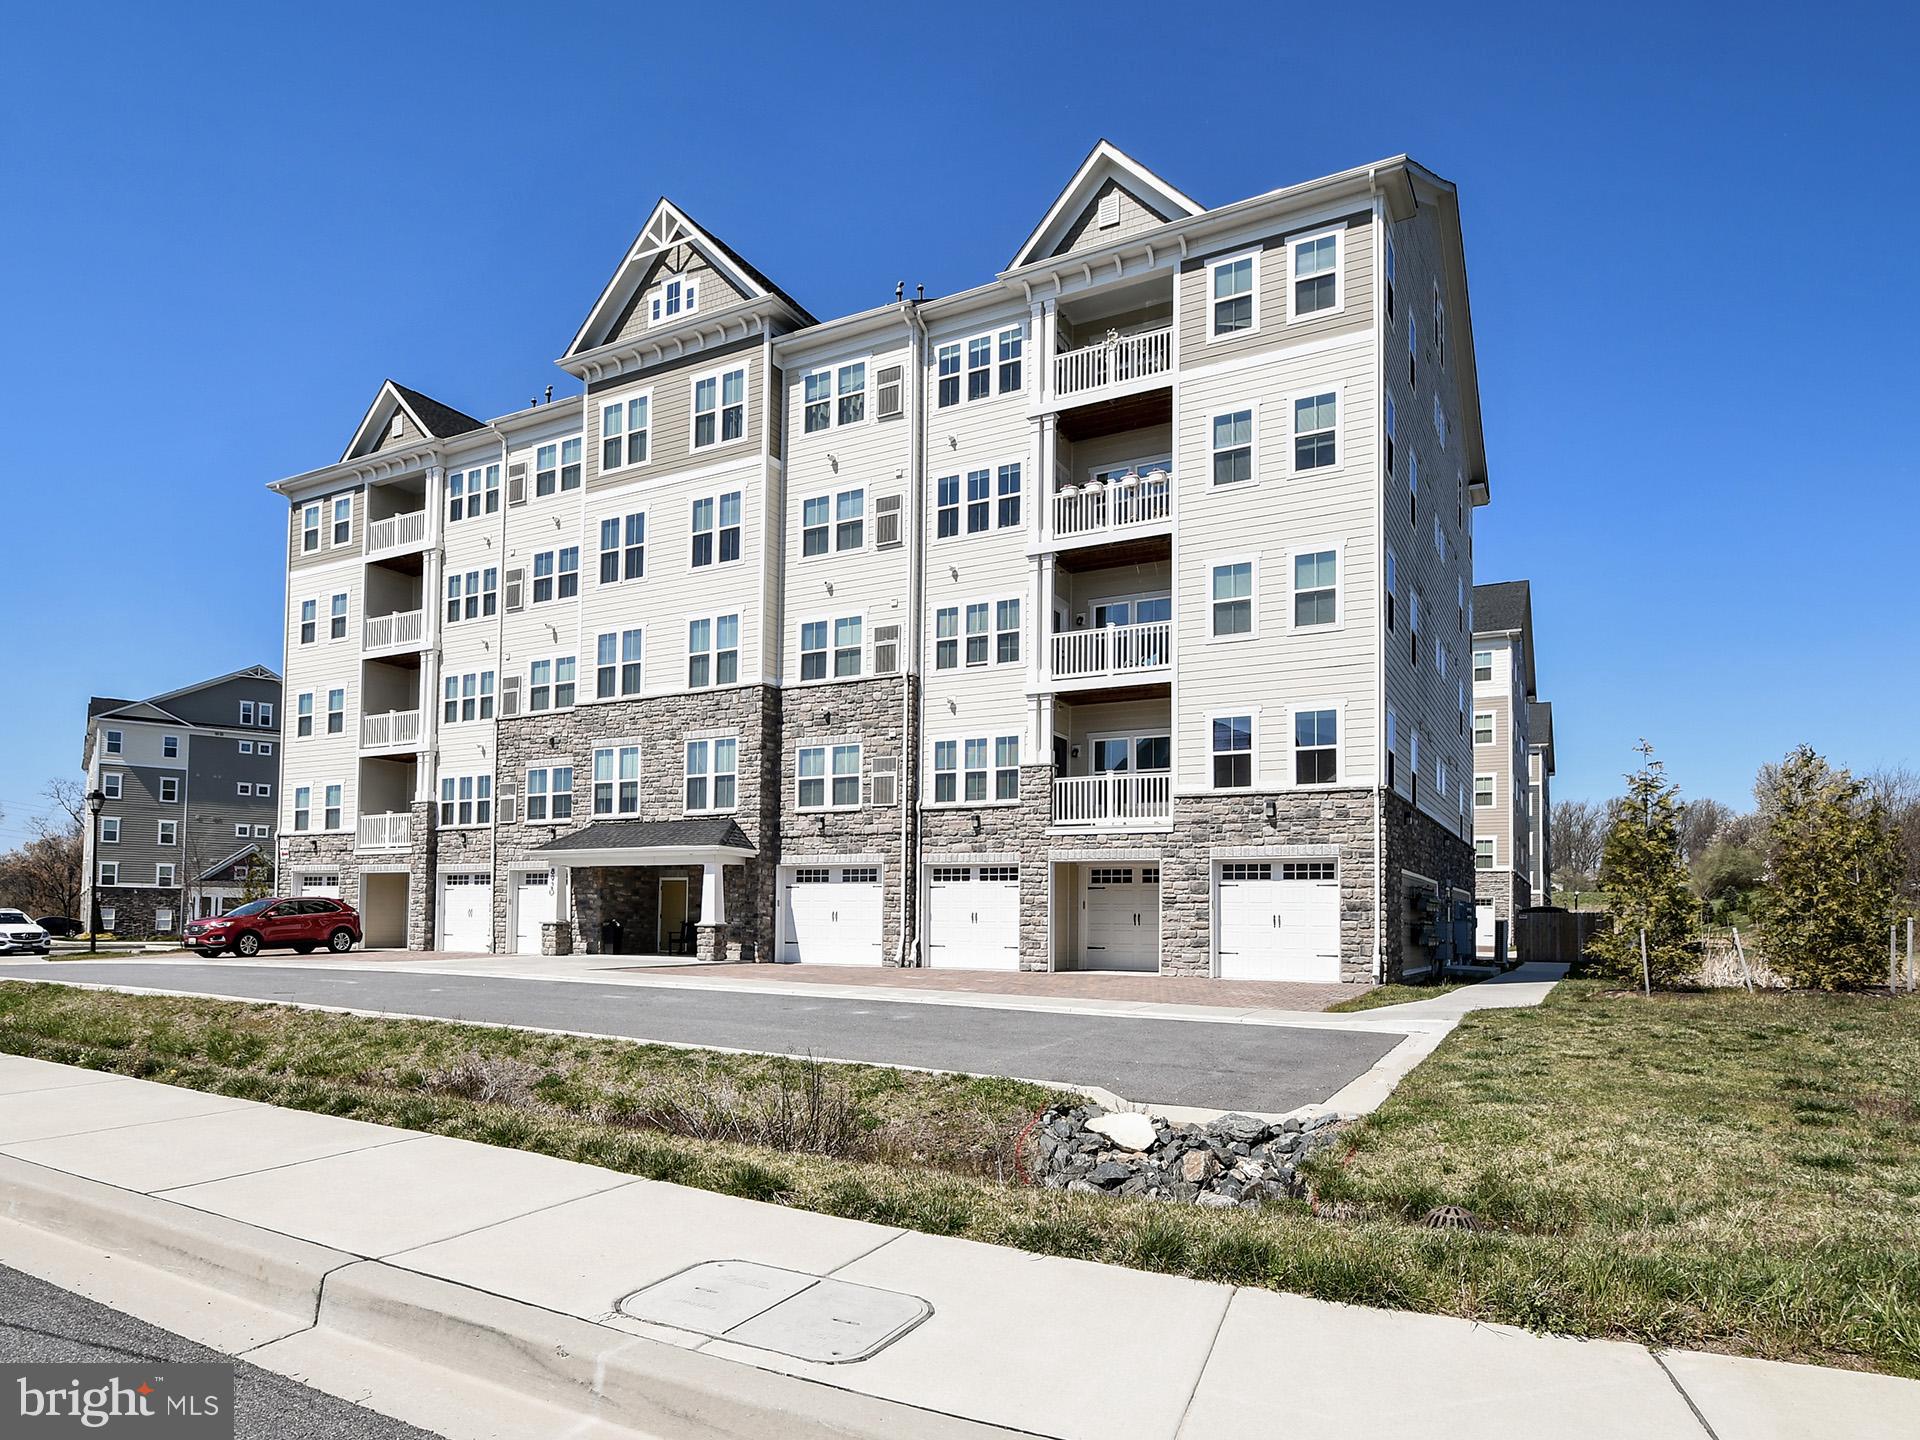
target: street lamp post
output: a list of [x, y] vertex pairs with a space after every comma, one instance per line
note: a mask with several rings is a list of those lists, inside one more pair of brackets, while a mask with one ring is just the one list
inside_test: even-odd
[[96, 953], [101, 910], [98, 894], [99, 874], [100, 820], [106, 797], [102, 791], [96, 788], [88, 792], [84, 800], [91, 816], [92, 832], [92, 845], [90, 859], [92, 872], [88, 878], [88, 892], [90, 900], [89, 933], [89, 953]]

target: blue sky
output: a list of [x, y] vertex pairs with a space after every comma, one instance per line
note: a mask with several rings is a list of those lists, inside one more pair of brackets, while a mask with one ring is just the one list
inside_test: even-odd
[[1686, 791], [1744, 805], [1754, 767], [1803, 739], [1853, 767], [1920, 762], [1920, 628], [1913, 619], [1915, 269], [1915, 90], [1904, 66], [1920, 34], [1910, 7], [1482, 8], [1376, 5], [1351, 15], [1309, 7], [1023, 6], [915, 16], [899, 7], [243, 6], [15, 7], [0, 127], [0, 393], [7, 401], [0, 474], [11, 503], [0, 635], [12, 696], [0, 726], [0, 845], [16, 840], [48, 777], [76, 774], [89, 693], [148, 694], [256, 661], [279, 665], [281, 507], [264, 483], [335, 459], [384, 375], [482, 415], [506, 412], [565, 377], [552, 364], [658, 194], [668, 193], [821, 316], [879, 304], [899, 278], [937, 294], [981, 282], [1001, 265], [1102, 134], [1212, 205], [1404, 151], [1460, 184], [1494, 502], [1476, 528], [1479, 577], [1533, 579], [1542, 694], [1557, 705], [1560, 797], [1609, 795], [1646, 734]]

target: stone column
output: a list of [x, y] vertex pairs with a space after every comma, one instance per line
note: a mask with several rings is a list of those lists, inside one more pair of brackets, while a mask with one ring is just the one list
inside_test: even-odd
[[727, 920], [725, 898], [724, 867], [720, 861], [706, 861], [702, 867], [700, 908], [697, 929], [697, 956], [703, 960], [723, 960], [727, 958]]
[[416, 800], [409, 806], [408, 891], [406, 931], [406, 947], [411, 950], [431, 950], [434, 945], [437, 873], [434, 857], [435, 852], [434, 807], [430, 801]]

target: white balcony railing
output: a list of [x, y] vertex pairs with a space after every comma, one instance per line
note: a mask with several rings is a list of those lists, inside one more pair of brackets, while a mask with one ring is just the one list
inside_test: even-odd
[[1171, 821], [1171, 775], [1164, 772], [1112, 773], [1091, 776], [1056, 778], [1053, 783], [1053, 823], [1059, 827], [1089, 829], [1131, 829], [1167, 823]]
[[1101, 342], [1056, 354], [1054, 364], [1054, 391], [1057, 398], [1072, 398], [1170, 373], [1173, 367], [1173, 335], [1171, 325], [1126, 336], [1110, 335]]
[[417, 748], [421, 733], [421, 713], [418, 709], [363, 715], [361, 722], [361, 748], [368, 749]]
[[428, 515], [425, 510], [397, 514], [371, 523], [367, 527], [366, 552], [369, 556], [421, 544], [426, 540]]
[[363, 629], [363, 649], [367, 651], [418, 648], [425, 642], [425, 610], [416, 610], [366, 618]]
[[1145, 472], [1056, 490], [1053, 499], [1053, 528], [1056, 537], [1069, 537], [1145, 525], [1164, 524], [1170, 520], [1172, 487], [1171, 476], [1162, 468]]
[[1089, 678], [1164, 668], [1171, 663], [1171, 622], [1162, 620], [1057, 633], [1052, 636], [1052, 674], [1055, 679]]
[[364, 815], [359, 817], [357, 829], [357, 849], [362, 850], [405, 850], [410, 846], [411, 814], [402, 812]]

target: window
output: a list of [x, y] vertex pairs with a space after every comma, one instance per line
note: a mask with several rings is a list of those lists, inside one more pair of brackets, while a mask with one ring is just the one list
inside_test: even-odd
[[1489, 809], [1495, 806], [1495, 777], [1490, 774], [1475, 774], [1473, 787], [1474, 805], [1476, 809]]
[[[110, 933], [115, 930], [117, 909], [110, 905], [104, 905], [99, 908], [103, 933]], [[102, 865], [101, 883], [110, 885], [117, 883], [117, 866]], [[113, 872], [110, 876], [108, 870]]]
[[293, 830], [304, 831], [310, 828], [311, 787], [296, 787], [294, 794], [293, 817]]
[[1491, 650], [1476, 650], [1473, 654], [1473, 678], [1476, 683], [1491, 682], [1493, 677], [1493, 659]]
[[340, 829], [342, 822], [342, 808], [343, 786], [337, 783], [325, 786], [323, 812], [324, 828], [331, 831]]
[[[176, 866], [171, 863], [161, 862], [156, 864], [155, 884], [159, 888], [173, 888], [176, 883], [175, 876]], [[168, 925], [156, 928], [171, 928], [171, 911], [164, 912], [168, 915]]]
[[[563, 440], [558, 446], [550, 444], [537, 448], [535, 469], [536, 495], [543, 497], [555, 493], [556, 481], [559, 490], [577, 490], [582, 482], [582, 456], [583, 442], [579, 436]], [[644, 437], [640, 443], [644, 451]]]
[[104, 751], [109, 754], [121, 754], [123, 749], [123, 732], [117, 729], [109, 729], [105, 731]]
[[1396, 413], [1393, 399], [1390, 394], [1386, 400], [1386, 409], [1385, 432], [1386, 442], [1385, 465], [1386, 473], [1390, 479], [1395, 474], [1396, 454]]
[[348, 596], [345, 592], [334, 594], [330, 600], [330, 621], [329, 636], [330, 640], [339, 640], [347, 637], [348, 606]]
[[827, 641], [828, 629], [826, 621], [805, 621], [800, 624], [800, 679], [804, 681], [825, 679], [827, 672]]
[[995, 739], [994, 770], [994, 794], [997, 801], [1017, 800], [1019, 795], [1019, 736], [1000, 736]]
[[1336, 437], [1337, 395], [1330, 392], [1294, 401], [1294, 461], [1296, 470], [1302, 471], [1330, 467], [1336, 463], [1337, 451]]
[[564, 547], [556, 551], [540, 552], [534, 555], [532, 602], [538, 604], [577, 597], [578, 592], [579, 547]]
[[1295, 783], [1302, 785], [1334, 784], [1337, 778], [1337, 745], [1338, 717], [1334, 709], [1296, 711], [1294, 717]]
[[448, 478], [448, 521], [456, 522], [498, 512], [500, 497], [499, 490], [500, 468], [497, 463], [450, 474]]
[[644, 464], [649, 456], [650, 430], [650, 392], [602, 405], [602, 472]]
[[445, 675], [443, 686], [443, 723], [451, 724], [490, 720], [494, 718], [495, 675], [493, 671]]
[[978, 336], [967, 341], [967, 399], [971, 401], [988, 397], [992, 392], [993, 341], [991, 336]]
[[1300, 320], [1314, 314], [1338, 313], [1343, 307], [1340, 272], [1341, 238], [1339, 232], [1333, 232], [1289, 241], [1290, 297], [1290, 320]]
[[1337, 617], [1337, 552], [1329, 550], [1295, 555], [1293, 567], [1294, 603], [1293, 612], [1295, 626], [1300, 627], [1335, 624]]
[[638, 814], [639, 806], [640, 751], [638, 744], [623, 744], [597, 748], [593, 754], [593, 781], [592, 812], [594, 816]]
[[321, 545], [321, 507], [318, 503], [305, 506], [301, 513], [301, 553], [312, 553], [318, 551]]
[[1238, 789], [1251, 788], [1253, 781], [1253, 718], [1249, 715], [1215, 716], [1211, 721], [1212, 786], [1217, 789]]
[[1016, 528], [1020, 524], [1021, 504], [1021, 468], [1018, 463], [999, 466], [997, 480], [998, 496], [997, 523], [998, 528]]
[[1017, 663], [1020, 658], [1020, 601], [1016, 598], [997, 602], [995, 616], [996, 654], [995, 659], [997, 664]]
[[1248, 254], [1213, 262], [1209, 265], [1211, 316], [1209, 339], [1257, 329], [1257, 301], [1256, 256]]
[[304, 692], [298, 695], [296, 703], [296, 737], [310, 737], [313, 733], [314, 696], [312, 692]]
[[337, 547], [346, 545], [350, 542], [351, 534], [352, 496], [337, 496], [333, 503], [332, 544]]
[[989, 629], [990, 605], [984, 602], [966, 605], [966, 662], [968, 666], [983, 666], [988, 663], [990, 638]]
[[600, 539], [599, 583], [603, 585], [645, 577], [645, 513], [635, 513], [620, 517], [607, 517], [600, 522]]
[[694, 402], [692, 448], [699, 449], [743, 439], [745, 432], [745, 368], [738, 368], [718, 374], [699, 378], [694, 381]]
[[528, 707], [531, 712], [572, 708], [576, 699], [576, 657], [569, 655], [532, 661], [529, 668]]
[[1409, 662], [1417, 666], [1419, 662], [1419, 640], [1421, 601], [1417, 590], [1409, 593]]
[[1439, 446], [1443, 452], [1446, 447], [1448, 430], [1447, 421], [1441, 402], [1440, 396], [1436, 393], [1433, 397], [1433, 422]]
[[[100, 874], [100, 884], [105, 885], [116, 885], [118, 881], [118, 871], [119, 865], [117, 861], [102, 861], [99, 866]], [[103, 910], [103, 922], [105, 912]], [[112, 928], [109, 924], [107, 928]]]
[[935, 778], [935, 803], [984, 803], [990, 800], [1017, 800], [1019, 791], [1019, 737], [1015, 735], [935, 741], [934, 750]]
[[1253, 412], [1250, 408], [1213, 416], [1211, 423], [1212, 478], [1215, 485], [1249, 481], [1253, 476], [1253, 453], [1254, 431]]
[[939, 607], [935, 613], [935, 670], [957, 669], [959, 662], [959, 607]]
[[960, 476], [954, 475], [939, 478], [936, 482], [936, 538], [947, 538], [959, 534], [959, 497]]
[[1232, 562], [1214, 566], [1212, 572], [1212, 633], [1216, 638], [1253, 633], [1253, 562]]
[[300, 602], [300, 620], [299, 639], [301, 644], [313, 644], [317, 637], [317, 600], [307, 599]]
[[251, 797], [253, 790], [252, 782], [238, 782], [236, 792], [238, 796], [245, 797]]
[[642, 689], [643, 665], [643, 632], [641, 628], [598, 634], [596, 645], [596, 674], [595, 697], [601, 699], [638, 695]]
[[246, 726], [254, 725], [254, 706], [252, 701], [247, 700], [239, 702], [239, 724]]
[[273, 754], [273, 742], [264, 740], [259, 742], [258, 747], [258, 753], [263, 756], [267, 756]]
[[438, 824], [444, 827], [484, 826], [491, 822], [491, 777], [486, 775], [468, 776], [442, 776]]
[[1440, 517], [1437, 513], [1433, 516], [1433, 535], [1435, 548], [1437, 556], [1444, 562], [1446, 555], [1446, 541]]
[[271, 728], [273, 721], [273, 712], [274, 708], [271, 702], [262, 701], [258, 704], [256, 713], [258, 725], [263, 728]]
[[1390, 547], [1386, 555], [1386, 628], [1390, 633], [1394, 630], [1397, 616], [1398, 585], [1397, 570], [1397, 556]]
[[255, 793], [257, 797], [264, 798], [270, 797], [272, 792], [272, 785], [267, 782], [258, 782], [255, 787]]
[[327, 707], [326, 730], [328, 734], [344, 734], [344, 689], [335, 688], [329, 691], [327, 697]]
[[[174, 913], [172, 907], [160, 906], [155, 909], [155, 929], [157, 933], [170, 932], [174, 927]], [[162, 888], [174, 885], [171, 866], [161, 866], [160, 869], [167, 872], [165, 878], [157, 882]]]
[[527, 770], [526, 777], [524, 819], [530, 823], [564, 822], [572, 817], [573, 769], [569, 766], [556, 766]]
[[986, 531], [990, 528], [992, 512], [991, 497], [992, 472], [984, 469], [967, 473], [966, 531], [970, 534]]
[[729, 811], [735, 809], [737, 792], [737, 759], [738, 741], [735, 736], [686, 741], [685, 808], [688, 812]]
[[684, 275], [675, 275], [667, 279], [659, 292], [651, 300], [650, 323], [659, 323], [664, 319], [669, 320], [682, 313], [693, 313], [697, 308], [698, 280]]
[[1408, 318], [1407, 339], [1408, 379], [1409, 387], [1417, 393], [1418, 376], [1417, 363], [1417, 336], [1418, 330], [1417, 317], [1410, 314]]
[[701, 617], [689, 621], [688, 660], [688, 686], [694, 689], [738, 683], [739, 618], [737, 613], [712, 617]]
[[1397, 712], [1389, 705], [1386, 714], [1386, 784], [1389, 789], [1396, 788], [1397, 748]]
[[120, 844], [121, 820], [117, 817], [103, 817], [100, 822], [100, 839], [103, 844]]
[[[1437, 364], [1442, 367], [1446, 365], [1446, 346], [1445, 315], [1438, 278], [1431, 283], [1431, 323], [1433, 334], [1432, 341]], [[1444, 417], [1440, 415], [1436, 403], [1436, 419], [1442, 431], [1442, 441], [1444, 444]]]
[[102, 778], [102, 787], [105, 798], [112, 800], [118, 800], [122, 798], [123, 775], [117, 773], [105, 773]]
[[692, 503], [691, 565], [696, 568], [716, 564], [733, 562], [741, 557], [742, 491], [732, 491], [713, 497], [704, 497]]
[[180, 782], [179, 777], [162, 777], [159, 783], [159, 797], [162, 803], [178, 803]]
[[937, 352], [937, 406], [944, 409], [960, 403], [960, 346], [956, 343], [939, 345]]
[[448, 623], [492, 616], [496, 613], [498, 572], [495, 567], [448, 575], [446, 617]]
[[1475, 870], [1489, 871], [1495, 867], [1495, 839], [1490, 838], [1476, 838], [1474, 843], [1475, 853]]
[[1385, 267], [1386, 283], [1385, 306], [1386, 317], [1391, 325], [1395, 317], [1396, 250], [1390, 237], [1386, 239], [1385, 252]]
[[834, 674], [836, 678], [858, 677], [862, 672], [862, 653], [863, 619], [858, 616], [838, 618], [834, 620]]
[[996, 365], [999, 395], [1022, 389], [1024, 336], [1023, 328], [1017, 326], [936, 347], [936, 405], [942, 409], [962, 403], [962, 351], [965, 347], [965, 399], [970, 402], [988, 398], [995, 393]]
[[823, 431], [834, 425], [845, 426], [861, 423], [866, 417], [866, 363], [861, 361], [812, 373], [805, 377], [803, 429], [807, 433]]
[[1024, 336], [1021, 328], [1014, 327], [999, 332], [998, 341], [999, 368], [998, 383], [999, 393], [1004, 394], [1020, 390], [1022, 386], [1022, 361]]
[[810, 497], [802, 502], [802, 556], [813, 556], [835, 551], [859, 550], [864, 544], [864, 489], [851, 489], [834, 494]]

